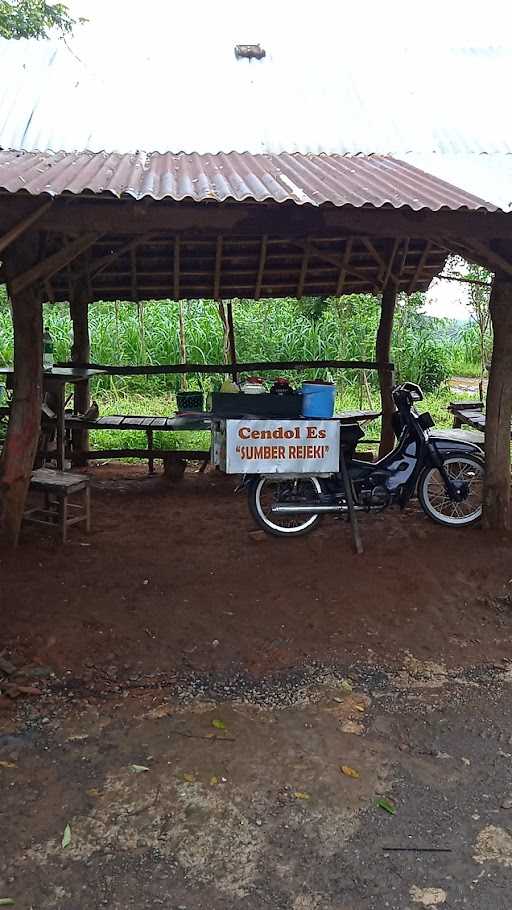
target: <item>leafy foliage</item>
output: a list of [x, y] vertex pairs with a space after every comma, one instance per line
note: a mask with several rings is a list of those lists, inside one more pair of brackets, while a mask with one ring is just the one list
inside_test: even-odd
[[45, 0], [0, 0], [0, 37], [10, 39], [34, 38], [39, 39], [48, 37], [51, 30], [56, 29], [62, 34], [69, 34], [77, 23], [86, 21], [82, 19], [76, 20], [71, 17], [68, 7], [62, 3], [51, 4]]

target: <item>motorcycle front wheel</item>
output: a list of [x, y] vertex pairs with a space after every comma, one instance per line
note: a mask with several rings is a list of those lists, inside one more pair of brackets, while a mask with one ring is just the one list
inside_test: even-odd
[[443, 465], [451, 480], [460, 481], [467, 485], [467, 494], [463, 500], [455, 502], [449, 498], [442, 476], [436, 468], [425, 468], [421, 473], [418, 484], [418, 495], [420, 503], [424, 511], [432, 520], [449, 527], [466, 527], [479, 521], [482, 513], [482, 505], [483, 483], [485, 470], [483, 461], [475, 455], [453, 455], [443, 460]]
[[310, 502], [315, 500], [322, 492], [320, 481], [315, 476], [306, 476], [296, 479], [280, 479], [278, 474], [272, 477], [264, 476], [254, 479], [249, 486], [248, 495], [249, 508], [253, 517], [259, 526], [268, 534], [280, 537], [288, 537], [305, 535], [317, 527], [321, 520], [322, 516], [318, 514], [298, 514], [279, 515], [272, 512], [272, 506], [277, 503]]

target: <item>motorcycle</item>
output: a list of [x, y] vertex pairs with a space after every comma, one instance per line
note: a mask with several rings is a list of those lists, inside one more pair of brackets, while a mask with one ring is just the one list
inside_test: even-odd
[[[396, 410], [393, 415], [393, 426], [397, 442], [393, 451], [377, 461], [370, 462], [356, 458], [356, 449], [364, 434], [358, 423], [340, 424], [340, 446], [345, 463], [336, 474], [262, 475], [246, 477], [249, 507], [256, 522], [266, 533], [280, 537], [304, 535], [314, 530], [326, 514], [342, 515], [349, 512], [349, 499], [357, 511], [380, 512], [393, 505], [403, 508], [415, 494], [425, 514], [434, 521], [449, 527], [466, 527], [479, 521], [482, 509], [482, 489], [484, 473], [484, 454], [479, 446], [461, 439], [454, 432], [434, 430], [434, 421], [429, 413], [418, 414], [414, 404], [424, 399], [419, 385], [407, 382], [393, 388], [393, 399]], [[350, 486], [348, 497], [344, 477]]]

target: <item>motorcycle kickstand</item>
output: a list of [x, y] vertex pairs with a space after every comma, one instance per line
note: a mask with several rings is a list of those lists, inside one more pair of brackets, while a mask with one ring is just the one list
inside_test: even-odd
[[363, 552], [363, 546], [359, 528], [358, 520], [354, 505], [352, 486], [349, 476], [343, 451], [341, 449], [340, 454], [340, 463], [348, 510], [351, 527], [354, 546], [356, 554], [361, 555]]

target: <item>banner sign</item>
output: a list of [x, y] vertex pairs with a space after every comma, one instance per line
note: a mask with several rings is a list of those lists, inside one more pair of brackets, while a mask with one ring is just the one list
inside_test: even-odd
[[340, 423], [335, 420], [318, 420], [313, 418], [301, 420], [285, 419], [226, 419], [226, 473], [251, 473], [330, 473], [339, 471]]

